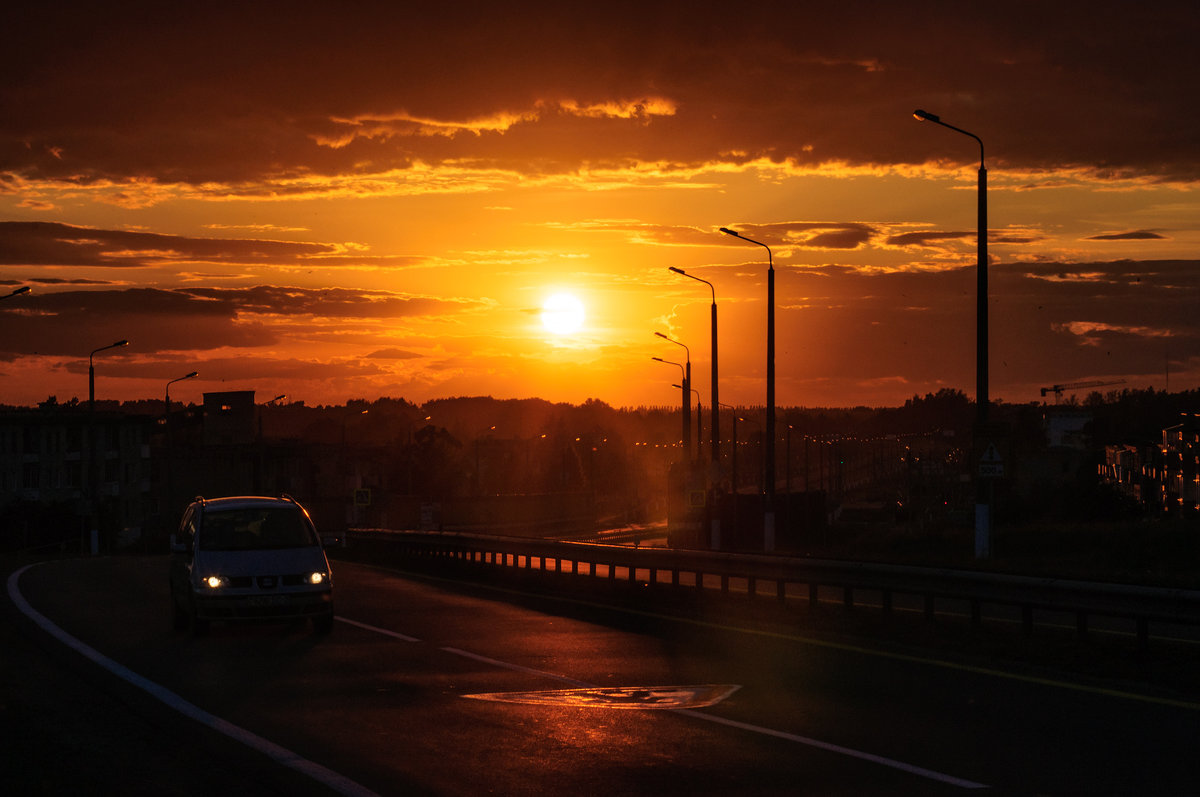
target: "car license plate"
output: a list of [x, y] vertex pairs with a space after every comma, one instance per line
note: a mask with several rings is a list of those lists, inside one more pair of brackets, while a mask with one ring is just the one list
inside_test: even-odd
[[282, 595], [274, 595], [270, 596], [256, 596], [248, 599], [248, 605], [254, 607], [274, 607], [286, 605], [288, 601], [287, 597]]

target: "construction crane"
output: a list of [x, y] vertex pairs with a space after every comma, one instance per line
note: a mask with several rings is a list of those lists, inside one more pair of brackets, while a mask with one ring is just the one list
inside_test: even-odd
[[1048, 387], [1042, 387], [1040, 391], [1043, 398], [1052, 391], [1056, 397], [1056, 403], [1064, 390], [1070, 390], [1124, 384], [1125, 379], [1112, 381], [1088, 381], [1055, 385]]

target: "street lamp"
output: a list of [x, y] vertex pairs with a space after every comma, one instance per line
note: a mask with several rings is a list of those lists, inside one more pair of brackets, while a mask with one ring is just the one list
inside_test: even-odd
[[13, 290], [10, 294], [0, 295], [0, 300], [9, 298], [27, 293], [31, 290], [30, 286], [23, 286]]
[[[663, 333], [655, 331], [656, 336], [680, 346], [685, 349], [685, 361], [686, 365], [684, 379], [682, 387], [684, 395], [683, 401], [684, 407], [684, 416], [683, 425], [685, 438], [687, 438], [690, 425], [690, 402], [689, 393], [692, 383], [691, 374], [690, 349], [683, 343], [673, 339]], [[690, 443], [685, 443], [685, 450], [687, 461], [691, 461], [690, 453], [691, 453]], [[699, 455], [700, 444], [698, 439], [697, 450]], [[699, 416], [696, 421], [699, 423]]]
[[687, 273], [683, 270], [676, 267], [669, 267], [670, 271], [708, 285], [712, 294], [710, 329], [711, 333], [711, 448], [712, 477], [714, 482], [718, 480], [719, 474], [720, 450], [719, 403], [718, 382], [718, 324], [717, 307], [715, 299], [715, 289], [711, 282]]
[[164, 421], [166, 436], [166, 472], [167, 480], [166, 493], [163, 510], [168, 511], [172, 508], [171, 504], [173, 491], [173, 469], [172, 465], [173, 451], [170, 417], [170, 406], [169, 389], [171, 384], [177, 382], [198, 377], [198, 372], [192, 371], [184, 376], [170, 380], [166, 383], [164, 397]]
[[[685, 462], [690, 462], [690, 397], [687, 387], [683, 387], [682, 392], [682, 440], [684, 451]], [[657, 357], [651, 357], [652, 360], [680, 367], [682, 380], [685, 386], [688, 384], [687, 372], [682, 364]]]
[[764, 478], [766, 495], [766, 505], [764, 515], [764, 549], [771, 552], [774, 548], [775, 524], [775, 322], [774, 279], [773, 257], [770, 246], [722, 226], [720, 232], [767, 249], [768, 256], [767, 339], [767, 371], [765, 435], [766, 441]]
[[988, 289], [987, 268], [988, 264], [987, 245], [987, 172], [984, 160], [984, 144], [977, 135], [942, 121], [937, 115], [918, 109], [913, 114], [918, 121], [929, 121], [968, 136], [978, 142], [980, 151], [980, 162], [978, 174], [977, 275], [977, 366], [976, 383], [977, 417], [979, 424], [986, 423], [989, 415], [988, 372]]
[[89, 411], [94, 410], [94, 366], [93, 357], [99, 352], [110, 349], [129, 345], [129, 341], [123, 339], [110, 344], [93, 350], [89, 356]]
[[[696, 411], [697, 417], [696, 430], [697, 450], [699, 451], [702, 447], [702, 410], [701, 406], [700, 395], [698, 391], [694, 389], [689, 389], [690, 394], [694, 395], [696, 400]], [[682, 388], [682, 386], [674, 383], [672, 387]]]
[[167, 423], [169, 431], [170, 402], [169, 395], [169, 389], [171, 384], [181, 381], [198, 377], [198, 372], [192, 371], [184, 376], [170, 380], [166, 383], [164, 403], [165, 405], [165, 416], [168, 420]]
[[[942, 121], [937, 115], [918, 109], [912, 113], [918, 121], [929, 121], [972, 138], [979, 144], [980, 162], [978, 169], [977, 217], [977, 331], [976, 374], [976, 439], [978, 443], [983, 434], [989, 415], [988, 374], [988, 291], [987, 268], [988, 264], [987, 245], [987, 173], [984, 156], [984, 144], [977, 135]], [[976, 530], [976, 558], [989, 558], [991, 545], [990, 537], [991, 511], [990, 488], [986, 487], [981, 477], [977, 476]]]

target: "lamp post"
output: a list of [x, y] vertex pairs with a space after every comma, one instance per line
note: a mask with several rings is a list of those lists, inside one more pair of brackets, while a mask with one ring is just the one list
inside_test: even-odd
[[167, 449], [166, 463], [167, 485], [164, 507], [164, 512], [169, 511], [173, 488], [173, 469], [172, 465], [173, 451], [170, 417], [170, 402], [169, 393], [170, 385], [177, 382], [198, 377], [198, 372], [193, 371], [183, 376], [166, 382], [164, 397], [164, 422], [166, 435]]
[[717, 306], [715, 298], [715, 288], [711, 282], [695, 276], [675, 267], [669, 267], [670, 271], [705, 284], [710, 288], [712, 298], [710, 318], [711, 348], [711, 447], [712, 478], [714, 482], [719, 480], [720, 446], [719, 403], [718, 378], [718, 323]]
[[[165, 417], [169, 419], [170, 411], [170, 406], [169, 389], [171, 384], [189, 379], [195, 378], [199, 375], [197, 371], [193, 371], [183, 376], [175, 379], [169, 380], [166, 384], [164, 401], [165, 409]], [[169, 428], [169, 420], [168, 422], [168, 430]]]
[[94, 410], [94, 356], [99, 352], [118, 347], [124, 347], [129, 345], [129, 341], [122, 339], [111, 344], [94, 349], [89, 356], [89, 412]]
[[690, 402], [688, 373], [683, 364], [656, 357], [651, 357], [656, 361], [680, 367], [682, 382], [682, 442], [684, 449], [684, 462], [690, 462]]
[[[690, 394], [694, 395], [696, 400], [696, 411], [697, 417], [696, 432], [697, 452], [702, 448], [702, 417], [700, 395], [698, 391], [694, 389], [689, 389]], [[681, 385], [673, 384], [673, 387], [681, 388]]]
[[8, 294], [0, 295], [0, 300], [1, 300], [28, 293], [31, 289], [30, 286], [22, 286], [15, 289]]
[[774, 551], [775, 535], [775, 315], [773, 256], [770, 247], [759, 241], [746, 237], [731, 229], [720, 227], [720, 232], [767, 249], [768, 256], [767, 339], [766, 414], [764, 434], [766, 438], [764, 481], [766, 500], [764, 516], [764, 551]]
[[[979, 136], [942, 121], [938, 115], [919, 109], [912, 114], [919, 121], [928, 121], [972, 138], [979, 144], [980, 160], [978, 171], [977, 214], [977, 293], [976, 404], [976, 438], [977, 444], [984, 432], [989, 416], [988, 373], [988, 290], [987, 269], [988, 265], [987, 242], [987, 174], [984, 155], [984, 144]], [[986, 559], [991, 557], [991, 506], [990, 485], [977, 475], [976, 524], [976, 558]]]
[[977, 417], [979, 425], [987, 422], [989, 411], [988, 380], [988, 350], [987, 209], [987, 172], [984, 160], [984, 144], [977, 135], [942, 121], [937, 115], [918, 109], [913, 114], [918, 121], [929, 121], [973, 138], [980, 146], [980, 164], [978, 168], [978, 187], [977, 204], [978, 208], [977, 235], [977, 366], [976, 383]]
[[[661, 332], [654, 332], [656, 336], [682, 347], [685, 351], [685, 373], [682, 388], [683, 392], [684, 416], [683, 425], [685, 438], [688, 438], [688, 430], [690, 426], [690, 398], [689, 393], [692, 385], [690, 355], [690, 349], [683, 343], [673, 339]], [[691, 450], [690, 443], [685, 443], [685, 452], [687, 456], [687, 461], [691, 462]], [[697, 446], [697, 454], [699, 454], [700, 443], [698, 439]]]

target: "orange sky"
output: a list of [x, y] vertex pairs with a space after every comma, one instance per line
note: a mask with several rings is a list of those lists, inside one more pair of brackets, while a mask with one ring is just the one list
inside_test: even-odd
[[[206, 390], [248, 390], [318, 404], [384, 396], [423, 400], [462, 395], [604, 401], [615, 406], [674, 404], [679, 372], [650, 358], [679, 359], [683, 350], [653, 335], [658, 330], [688, 345], [702, 402], [709, 402], [709, 289], [667, 270], [675, 265], [717, 286], [722, 402], [764, 402], [766, 251], [718, 233], [726, 225], [771, 246], [776, 270], [777, 404], [811, 406], [892, 405], [948, 386], [974, 395], [976, 141], [911, 116], [922, 107], [984, 139], [988, 167], [992, 399], [1033, 402], [1044, 385], [1093, 380], [1175, 391], [1200, 387], [1200, 117], [1194, 110], [1200, 14], [1187, 3], [1009, 3], [986, 12], [960, 4], [818, 6], [813, 4], [609, 4], [592, 12], [560, 4], [444, 4], [411, 9], [400, 3], [210, 5], [194, 12], [156, 4], [0, 11], [7, 37], [0, 88], [0, 294], [27, 284], [33, 292], [0, 301], [0, 404], [86, 397], [89, 353], [123, 337], [131, 345], [96, 354], [97, 398], [160, 398], [168, 381], [197, 369], [200, 378], [171, 386], [172, 398], [196, 402]], [[563, 291], [579, 297], [587, 313], [581, 330], [556, 335], [539, 319], [544, 299]]]

